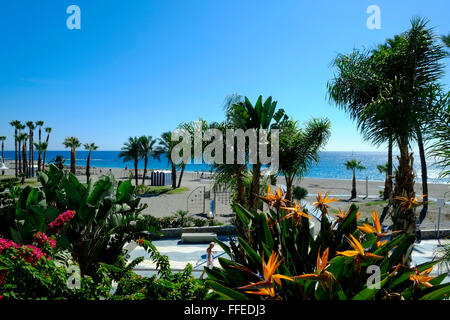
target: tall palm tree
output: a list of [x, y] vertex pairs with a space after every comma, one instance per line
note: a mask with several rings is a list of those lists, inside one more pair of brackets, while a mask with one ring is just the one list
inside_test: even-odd
[[27, 142], [29, 138], [29, 135], [26, 133], [20, 133], [18, 137], [18, 140], [21, 145], [22, 143], [22, 169], [23, 177], [28, 177], [29, 175], [28, 171], [27, 156]]
[[[390, 39], [362, 59], [358, 59], [361, 63], [352, 64], [350, 68], [345, 69], [347, 74], [354, 73], [356, 77], [335, 80], [329, 88], [333, 100], [338, 97], [337, 102], [342, 105], [361, 122], [367, 124], [367, 128], [372, 128], [376, 134], [388, 130], [400, 150], [399, 164], [396, 170], [393, 196], [414, 197], [414, 185], [413, 156], [409, 149], [412, 141], [417, 140], [420, 150], [423, 143], [421, 133], [422, 125], [428, 121], [426, 100], [422, 98], [424, 94], [443, 74], [443, 66], [441, 61], [447, 54], [438, 41], [432, 30], [427, 28], [427, 21], [419, 18], [413, 18], [410, 29], [400, 35]], [[402, 214], [395, 227], [410, 233], [414, 233], [416, 220], [414, 210], [409, 208]], [[362, 56], [357, 52], [349, 57], [343, 56], [341, 60], [350, 62], [352, 56]], [[397, 209], [400, 205], [399, 200], [392, 202]], [[423, 174], [423, 186], [426, 186], [426, 174]], [[427, 167], [422, 156], [422, 168]], [[340, 83], [339, 90], [335, 91], [336, 83]]]
[[4, 163], [5, 158], [4, 160], [4, 141], [6, 140], [6, 136], [0, 136], [1, 146], [1, 152], [2, 160]]
[[46, 134], [47, 132], [46, 142], [45, 142], [47, 146], [47, 148], [46, 147], [44, 151], [43, 162], [43, 169], [45, 168], [46, 160], [46, 156], [47, 150], [49, 144], [49, 140], [50, 134], [52, 130], [52, 128], [50, 127], [46, 127], [45, 130]]
[[358, 129], [362, 134], [364, 139], [372, 142], [375, 146], [379, 146], [387, 142], [388, 146], [388, 170], [385, 182], [384, 196], [389, 198], [392, 187], [392, 180], [387, 177], [392, 177], [393, 159], [392, 155], [394, 142], [392, 127], [394, 114], [386, 113], [384, 118], [379, 117], [375, 120], [366, 110], [370, 104], [379, 99], [380, 93], [385, 82], [388, 81], [388, 75], [382, 72], [383, 69], [379, 66], [378, 60], [372, 52], [365, 52], [356, 50], [347, 55], [339, 54], [333, 62], [334, 67], [336, 67], [338, 72], [334, 79], [327, 84], [328, 92], [331, 101], [349, 114], [352, 120], [356, 121]]
[[26, 122], [26, 125], [29, 129], [29, 165], [28, 176], [34, 176], [34, 143], [33, 145], [34, 133], [35, 125], [33, 121], [30, 121]]
[[[267, 98], [263, 104], [262, 100], [262, 96], [259, 96], [254, 107], [246, 96], [243, 101], [233, 105], [235, 119], [240, 118], [237, 122], [237, 127], [243, 129], [244, 131], [248, 129], [255, 129], [259, 130], [261, 129], [268, 130], [273, 120], [277, 103], [276, 101], [272, 101], [272, 97]], [[261, 173], [261, 163], [259, 157], [259, 143], [257, 143], [255, 151], [257, 155], [257, 159], [256, 163], [252, 164], [252, 179], [251, 190], [252, 200], [251, 207], [256, 210], [258, 205], [259, 199], [256, 195], [259, 194]]]
[[279, 157], [280, 161], [279, 165], [280, 171], [284, 176], [286, 181], [286, 200], [292, 200], [292, 188], [294, 179], [303, 177], [311, 166], [319, 161], [319, 150], [325, 145], [329, 138], [331, 133], [330, 128], [330, 120], [326, 119], [313, 119], [307, 122], [304, 129], [298, 127], [298, 122], [291, 120], [281, 126], [281, 132], [279, 140]]
[[17, 120], [14, 120], [10, 122], [10, 124], [13, 128], [14, 126], [15, 131], [14, 135], [15, 151], [15, 177], [17, 177], [19, 172], [19, 170], [18, 165], [19, 167], [18, 158], [18, 140], [17, 142], [18, 134], [18, 127], [19, 127], [21, 123]]
[[40, 164], [42, 163], [42, 154], [47, 148], [47, 143], [45, 142], [34, 142], [34, 146], [36, 150], [37, 152], [38, 150], [38, 171], [42, 171], [44, 167], [39, 165]]
[[[38, 137], [38, 144], [41, 145], [42, 139], [41, 141], [42, 129], [43, 124], [44, 126], [44, 121], [39, 120], [35, 122], [35, 125], [39, 128]], [[38, 149], [38, 171], [42, 171], [43, 169], [42, 167], [41, 169], [42, 155], [42, 151], [39, 151]]]
[[158, 139], [159, 145], [155, 151], [159, 154], [165, 154], [168, 160], [168, 162], [171, 166], [171, 171], [172, 189], [176, 189], [177, 187], [177, 175], [176, 166], [173, 162], [171, 158], [171, 154], [173, 149], [175, 145], [175, 141], [172, 141], [172, 132], [168, 131], [161, 134], [161, 137]]
[[123, 148], [122, 146], [121, 151], [119, 154], [119, 158], [123, 158], [124, 162], [127, 161], [133, 161], [134, 163], [135, 175], [135, 184], [137, 187], [138, 183], [138, 162], [141, 157], [141, 148], [140, 141], [138, 137], [129, 137], [127, 142], [125, 142]]
[[78, 138], [77, 138], [73, 136], [71, 137], [66, 137], [63, 143], [63, 144], [66, 148], [70, 148], [71, 152], [71, 158], [70, 171], [72, 174], [76, 174], [76, 149], [80, 147], [81, 143]]
[[[22, 147], [23, 141], [19, 140], [19, 137], [22, 137], [22, 130], [26, 129], [25, 128], [25, 126], [19, 122], [18, 127], [18, 155], [19, 169], [19, 173], [22, 174], [22, 173], [26, 175], [26, 171], [22, 169], [24, 169], [25, 165], [23, 165], [23, 161], [22, 157], [23, 157]], [[26, 155], [26, 150], [25, 153]]]
[[157, 140], [152, 138], [152, 136], [144, 136], [146, 135], [139, 137], [140, 148], [141, 156], [144, 160], [144, 170], [142, 180], [142, 185], [144, 185], [147, 172], [148, 163], [149, 157], [155, 158], [159, 157], [159, 153], [156, 153], [155, 145], [157, 142]]
[[349, 199], [353, 199], [356, 198], [357, 194], [356, 189], [356, 170], [362, 170], [366, 169], [365, 167], [361, 165], [361, 161], [355, 160], [357, 159], [353, 159], [345, 162], [344, 164], [348, 170], [352, 170], [353, 174], [352, 183], [351, 198]]
[[95, 143], [90, 143], [92, 144], [85, 143], [84, 146], [85, 150], [89, 151], [88, 155], [86, 169], [86, 176], [87, 180], [85, 181], [89, 182], [90, 176], [90, 169], [91, 153], [99, 148]]

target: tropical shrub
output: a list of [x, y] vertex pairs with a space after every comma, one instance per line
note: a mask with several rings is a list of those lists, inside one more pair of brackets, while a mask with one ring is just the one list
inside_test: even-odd
[[122, 249], [126, 243], [144, 237], [148, 238], [158, 230], [157, 226], [149, 225], [152, 221], [145, 218], [140, 213], [146, 206], [140, 204], [140, 199], [135, 196], [134, 189], [130, 181], [116, 182], [112, 177], [104, 176], [94, 183], [90, 180], [87, 185], [80, 183], [74, 175], [58, 169], [54, 165], [50, 165], [48, 172], [38, 172], [38, 178], [42, 185], [42, 189], [27, 187], [22, 191], [15, 208], [14, 219], [5, 237], [21, 244], [31, 243], [34, 234], [39, 231], [56, 234], [57, 250], [68, 249], [79, 266], [82, 274], [91, 276], [95, 278], [99, 262], [113, 264], [122, 253]]
[[[388, 232], [382, 229], [376, 211], [373, 215], [374, 226], [364, 222], [358, 222], [358, 208], [353, 204], [346, 213], [340, 212], [331, 222], [328, 213], [328, 203], [335, 201], [320, 193], [314, 205], [320, 215], [320, 230], [315, 238], [310, 233], [308, 212], [297, 204], [288, 206], [280, 190], [274, 196], [269, 189], [268, 194], [261, 198], [270, 204], [270, 212], [260, 212], [234, 205], [234, 209], [238, 217], [247, 229], [246, 234], [239, 235], [237, 243], [230, 240], [229, 246], [219, 241], [216, 242], [229, 254], [230, 259], [218, 258], [221, 268], [205, 269], [208, 276], [207, 284], [216, 294], [215, 298], [222, 299], [254, 300], [265, 299], [321, 300], [334, 299], [338, 300], [347, 299], [363, 300], [370, 299], [441, 299], [447, 297], [450, 292], [450, 284], [441, 284], [446, 274], [436, 277], [429, 276], [435, 261], [422, 264], [413, 268], [407, 265], [416, 237], [398, 232]], [[370, 278], [375, 269], [379, 271], [379, 278]]]

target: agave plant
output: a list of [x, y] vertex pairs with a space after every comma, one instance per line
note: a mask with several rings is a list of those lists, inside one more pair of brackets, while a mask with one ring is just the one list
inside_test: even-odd
[[[282, 194], [270, 195], [260, 197], [272, 205], [268, 212], [255, 211], [235, 204], [234, 209], [243, 225], [247, 227], [249, 240], [245, 241], [242, 235], [237, 239], [237, 243], [231, 239], [229, 245], [216, 241], [231, 258], [217, 258], [221, 266], [205, 270], [208, 275], [207, 284], [216, 294], [216, 298], [221, 299], [255, 300], [264, 299], [322, 300], [327, 299], [343, 300], [348, 299], [362, 300], [371, 299], [441, 299], [447, 297], [450, 292], [450, 284], [441, 284], [446, 274], [436, 277], [429, 276], [433, 265], [439, 261], [428, 262], [412, 268], [405, 263], [411, 255], [415, 239], [414, 235], [397, 232], [382, 232], [377, 215], [373, 215], [373, 228], [368, 221], [358, 222], [359, 212], [357, 207], [353, 204], [346, 213], [340, 212], [333, 224], [327, 212], [328, 204], [335, 200], [319, 194], [314, 205], [320, 215], [320, 230], [316, 237], [311, 236], [309, 228], [308, 210], [297, 206], [281, 206]], [[380, 277], [374, 283], [370, 283], [369, 278], [374, 267], [378, 268]], [[266, 257], [270, 257], [266, 264]]]

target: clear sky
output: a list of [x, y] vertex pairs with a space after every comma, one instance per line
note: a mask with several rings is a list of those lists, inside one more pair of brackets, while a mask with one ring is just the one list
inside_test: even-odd
[[[281, 1], [245, 0], [135, 0], [131, 1], [95, 0], [15, 0], [0, 2], [0, 135], [7, 135], [6, 150], [14, 149], [13, 130], [8, 123], [12, 120], [42, 120], [53, 129], [49, 150], [63, 150], [62, 142], [66, 136], [76, 136], [83, 142], [94, 142], [104, 150], [118, 150], [128, 137], [144, 134], [158, 136], [164, 131], [172, 130], [181, 122], [196, 120], [200, 117], [210, 121], [220, 121], [224, 118], [222, 108], [225, 96], [232, 93], [246, 95], [253, 101], [260, 95], [271, 96], [295, 119], [305, 121], [313, 117], [328, 116], [332, 122], [332, 136], [325, 150], [367, 151], [378, 150], [362, 139], [347, 115], [328, 102], [325, 85], [333, 76], [331, 61], [339, 53], [348, 53], [354, 48], [372, 48], [386, 39], [404, 31], [409, 27], [411, 17], [418, 15], [428, 18], [438, 34], [448, 34], [450, 30], [450, 2], [446, 0], [340, 0], [324, 1], [285, 0]], [[81, 30], [69, 30], [66, 26], [66, 8], [73, 3], [81, 8]], [[369, 30], [366, 25], [368, 5], [378, 5], [381, 10], [381, 30]], [[446, 76], [443, 81], [448, 86], [450, 68], [446, 67]]]

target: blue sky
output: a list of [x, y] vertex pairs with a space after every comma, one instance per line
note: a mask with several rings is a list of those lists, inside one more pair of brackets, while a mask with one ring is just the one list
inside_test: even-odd
[[[354, 48], [372, 48], [386, 39], [407, 29], [411, 17], [418, 15], [428, 18], [438, 34], [448, 34], [450, 30], [450, 3], [446, 0], [383, 1], [379, 0], [303, 1], [298, 0], [268, 1], [255, 0], [109, 1], [78, 0], [64, 1], [15, 0], [0, 2], [0, 135], [7, 135], [6, 150], [13, 149], [12, 129], [8, 123], [12, 120], [42, 120], [53, 129], [49, 150], [61, 150], [64, 137], [75, 135], [83, 142], [95, 142], [103, 150], [118, 150], [128, 137], [144, 134], [158, 136], [164, 131], [172, 130], [181, 122], [196, 120], [200, 117], [210, 121], [223, 120], [223, 104], [225, 96], [232, 93], [246, 95], [254, 102], [260, 93], [265, 97], [271, 96], [294, 118], [302, 122], [314, 117], [330, 117], [332, 124], [332, 136], [325, 150], [367, 151], [378, 150], [364, 141], [346, 114], [327, 101], [326, 84], [333, 76], [331, 61], [339, 53], [348, 53]], [[81, 30], [68, 30], [66, 26], [66, 8], [73, 3], [81, 8]], [[366, 25], [368, 5], [377, 4], [381, 10], [381, 30], [369, 30]], [[443, 84], [450, 85], [448, 66]]]

